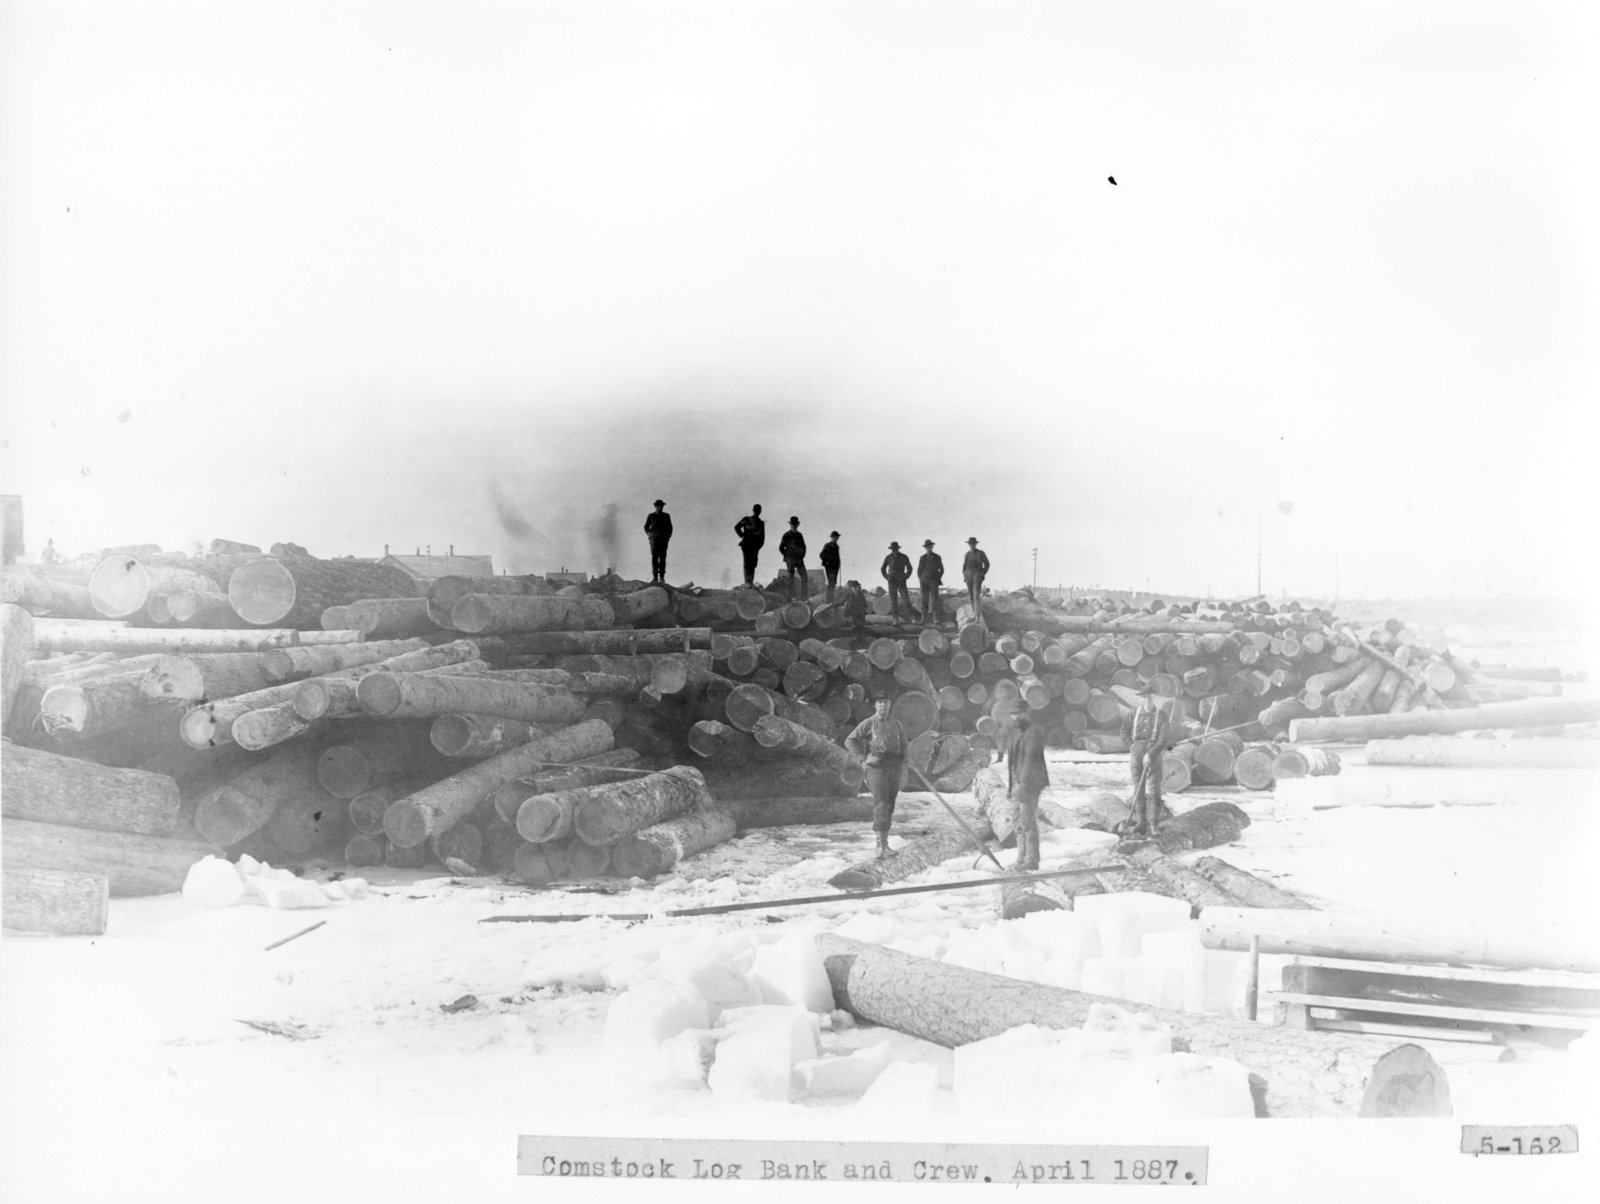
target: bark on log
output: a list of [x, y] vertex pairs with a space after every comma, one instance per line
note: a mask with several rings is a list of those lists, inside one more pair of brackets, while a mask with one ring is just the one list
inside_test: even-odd
[[[428, 648], [428, 642], [423, 639], [388, 640], [334, 645], [273, 649], [261, 654], [262, 673], [269, 683], [281, 683], [300, 678], [319, 676], [349, 668], [372, 664], [399, 655]], [[463, 652], [461, 660], [475, 659], [480, 655], [473, 641], [455, 641], [439, 647], [457, 647]]]
[[211, 576], [191, 569], [168, 565], [146, 564], [131, 556], [109, 556], [100, 561], [91, 575], [87, 587], [95, 610], [105, 618], [122, 619], [141, 614], [152, 593], [172, 594], [181, 591], [200, 593], [220, 593], [220, 587]]
[[693, 810], [710, 809], [711, 798], [700, 771], [688, 766], [675, 766], [662, 772], [610, 785], [591, 787], [575, 792], [574, 834], [587, 844], [610, 845], [642, 829]]
[[317, 781], [335, 797], [346, 799], [388, 783], [417, 776], [439, 779], [458, 767], [455, 763], [439, 755], [426, 738], [429, 725], [426, 721], [400, 721], [375, 724], [326, 749], [317, 762]]
[[615, 741], [612, 729], [600, 720], [588, 720], [477, 763], [391, 805], [385, 816], [385, 832], [393, 843], [413, 848], [469, 815], [501, 785], [555, 762], [566, 763], [609, 750]]
[[427, 589], [426, 600], [428, 617], [437, 627], [451, 629], [451, 613], [456, 602], [470, 594], [498, 594], [532, 596], [551, 596], [557, 591], [540, 576], [509, 576], [497, 577], [448, 576], [435, 579]]
[[1180, 863], [1150, 844], [1125, 852], [1124, 859], [1159, 884], [1162, 893], [1188, 901], [1196, 913], [1201, 908], [1217, 906], [1224, 907], [1236, 905], [1239, 901], [1216, 883]]
[[480, 759], [495, 755], [552, 733], [550, 727], [496, 716], [469, 713], [440, 715], [430, 725], [429, 740], [440, 754], [448, 757]]
[[460, 598], [451, 611], [451, 627], [470, 634], [519, 633], [523, 632], [604, 630], [616, 626], [614, 610], [602, 597], [588, 595], [577, 597], [488, 594], [471, 594]]
[[363, 711], [359, 703], [359, 688], [362, 680], [374, 673], [398, 673], [429, 676], [481, 676], [487, 672], [487, 663], [481, 660], [462, 659], [475, 647], [469, 640], [405, 653], [370, 664], [357, 666], [290, 684], [292, 707], [305, 720], [362, 715]]
[[31, 615], [19, 605], [0, 605], [0, 730], [9, 730], [14, 703], [27, 673], [27, 666], [33, 654], [33, 620]]
[[[1405, 1101], [1408, 1115], [1448, 1115], [1446, 1076], [1419, 1047], [1378, 1039], [1275, 1027], [1138, 1005], [1136, 1009], [1172, 1029], [1175, 1049], [1240, 1062], [1251, 1072], [1258, 1117], [1349, 1117], [1393, 1112], [1403, 1091], [1392, 1091], [1388, 1101], [1364, 1099], [1370, 1086], [1418, 1087]], [[1082, 1028], [1093, 1005], [1119, 1001], [946, 964], [829, 934], [820, 934], [816, 941], [838, 1006], [863, 1021], [888, 1027], [952, 1048], [992, 1037], [1026, 1023], [1052, 1028]], [[1415, 1078], [1394, 1082], [1397, 1063]]]
[[229, 735], [235, 743], [246, 750], [258, 752], [285, 742], [309, 731], [314, 721], [303, 718], [295, 710], [291, 701], [249, 711], [235, 719], [229, 728]]
[[193, 703], [231, 697], [267, 688], [274, 682], [266, 673], [266, 659], [271, 653], [222, 653], [185, 656], [165, 654], [145, 672], [140, 682], [140, 692], [146, 700], [176, 700]]
[[703, 690], [713, 676], [712, 669], [698, 658], [691, 658], [687, 656], [664, 656], [650, 664], [647, 682], [662, 694], [678, 694]]
[[1188, 850], [1208, 848], [1235, 840], [1250, 823], [1248, 816], [1236, 805], [1224, 801], [1204, 804], [1161, 824], [1157, 830], [1153, 843], [1163, 853], [1172, 854]]
[[53, 935], [104, 935], [109, 907], [109, 881], [104, 874], [30, 869], [7, 870], [3, 878], [3, 900], [0, 904], [0, 923], [7, 931], [45, 933]]
[[197, 805], [194, 821], [195, 829], [203, 839], [220, 846], [235, 845], [262, 829], [280, 804], [296, 800], [326, 800], [328, 806], [335, 806], [335, 799], [318, 784], [317, 767], [320, 750], [308, 743], [302, 742], [287, 746], [202, 798]]
[[296, 645], [357, 643], [362, 639], [358, 631], [311, 632], [286, 629], [237, 630], [206, 630], [187, 628], [132, 628], [120, 625], [70, 624], [64, 620], [40, 620], [35, 626], [35, 650], [48, 652], [109, 651], [125, 653], [246, 652]]
[[781, 758], [746, 765], [734, 764], [725, 766], [719, 761], [709, 762], [703, 769], [708, 789], [719, 806], [729, 800], [747, 800], [789, 797], [810, 797], [829, 798], [848, 797], [856, 793], [856, 788], [847, 785], [834, 770], [804, 761], [793, 761]]
[[1409, 735], [1449, 734], [1463, 731], [1522, 728], [1600, 720], [1600, 700], [1537, 699], [1484, 706], [1336, 718], [1295, 719], [1290, 726], [1290, 739], [1297, 743], [1334, 742], [1355, 742]]
[[[244, 621], [233, 608], [225, 594], [186, 590], [160, 595], [169, 620], [179, 626], [195, 628], [223, 628], [236, 629], [244, 626]], [[147, 609], [153, 606], [156, 598], [147, 603]]]
[[626, 656], [679, 653], [691, 650], [709, 650], [712, 645], [712, 632], [709, 627], [693, 627], [629, 630], [533, 632], [483, 637], [478, 641], [484, 657], [494, 664], [507, 657], [532, 655], [575, 656], [601, 655]]
[[403, 571], [387, 565], [351, 560], [324, 560], [306, 556], [251, 559], [235, 568], [228, 579], [227, 595], [236, 612], [247, 622], [261, 626], [317, 627], [322, 611], [330, 606], [347, 605], [363, 599], [417, 596], [422, 592], [417, 582]]
[[537, 771], [524, 778], [503, 784], [496, 789], [493, 797], [494, 809], [501, 820], [514, 825], [522, 804], [532, 796], [572, 790], [636, 777], [641, 758], [636, 750], [629, 748], [614, 748], [605, 752], [584, 758], [569, 766]]
[[1363, 713], [1367, 708], [1368, 701], [1388, 670], [1377, 660], [1362, 661], [1363, 668], [1351, 682], [1333, 693], [1332, 698], [1336, 714], [1343, 716]]
[[648, 586], [642, 589], [617, 595], [608, 595], [605, 600], [612, 610], [615, 625], [622, 626], [665, 613], [672, 608], [672, 598], [667, 590], [659, 586]]
[[757, 721], [765, 715], [776, 715], [801, 725], [825, 737], [832, 737], [835, 726], [827, 714], [813, 705], [780, 694], [753, 683], [738, 685], [730, 694], [725, 705], [728, 722], [742, 731], [753, 732]]
[[260, 761], [258, 756], [233, 744], [224, 745], [214, 749], [195, 750], [178, 741], [175, 745], [140, 760], [135, 767], [143, 771], [170, 777], [175, 781], [184, 804], [191, 805], [204, 795], [221, 786]]
[[176, 826], [181, 802], [177, 784], [169, 777], [133, 769], [117, 769], [40, 750], [11, 745], [0, 759], [0, 809], [6, 817], [67, 826], [158, 836], [170, 835]]
[[[937, 831], [913, 840], [883, 859], [864, 861], [848, 867], [828, 880], [829, 885], [844, 891], [870, 890], [898, 881], [957, 857], [982, 859], [983, 855], [968, 835], [959, 829]], [[972, 825], [979, 838], [989, 841], [993, 834], [986, 825]]]
[[1261, 953], [1407, 963], [1489, 967], [1524, 971], [1534, 969], [1593, 973], [1600, 969], [1600, 954], [1585, 928], [1554, 920], [1493, 921], [1484, 918], [1428, 917], [1290, 909], [1208, 908], [1199, 916], [1201, 943], [1211, 949], [1248, 950], [1252, 936], [1259, 939]]
[[361, 631], [367, 640], [399, 639], [436, 634], [442, 629], [429, 616], [427, 599], [419, 597], [364, 599], [350, 603], [344, 609], [344, 626]]
[[995, 842], [1002, 849], [1016, 844], [1016, 827], [1020, 813], [1019, 803], [1008, 797], [1004, 768], [990, 766], [977, 771], [970, 786], [979, 811], [993, 834]]
[[733, 838], [737, 829], [736, 821], [728, 811], [707, 810], [644, 828], [618, 842], [612, 849], [611, 867], [619, 876], [652, 878], [668, 872], [684, 859]]
[[935, 788], [943, 793], [958, 793], [968, 790], [974, 783], [977, 773], [989, 763], [989, 752], [973, 748], [962, 756], [958, 761], [935, 780]]
[[1366, 765], [1496, 768], [1592, 768], [1600, 766], [1600, 741], [1542, 737], [1524, 738], [1464, 739], [1454, 737], [1413, 736], [1400, 739], [1372, 740], [1366, 744]]
[[766, 798], [724, 799], [716, 803], [717, 809], [726, 811], [733, 816], [740, 831], [751, 829], [789, 826], [870, 823], [875, 807], [871, 799], [859, 797], [841, 798], [783, 796]]
[[768, 715], [757, 720], [752, 733], [757, 743], [766, 749], [778, 750], [824, 765], [838, 773], [850, 785], [859, 785], [862, 779], [861, 766], [857, 759], [840, 745], [808, 728], [776, 715]]
[[57, 738], [95, 735], [114, 731], [137, 722], [150, 704], [140, 690], [145, 672], [137, 669], [130, 672], [91, 678], [75, 684], [52, 686], [44, 692], [39, 708], [39, 720], [45, 732]]
[[356, 695], [363, 713], [384, 718], [429, 717], [457, 713], [492, 715], [532, 723], [563, 724], [576, 722], [583, 715], [584, 701], [567, 690], [532, 683], [499, 681], [479, 676], [441, 676], [380, 671], [363, 676]]
[[1213, 882], [1237, 901], [1233, 906], [1241, 905], [1252, 908], [1314, 910], [1313, 905], [1294, 894], [1213, 856], [1203, 856], [1196, 860], [1193, 866], [1194, 871]]
[[753, 735], [716, 720], [702, 720], [695, 723], [688, 734], [687, 742], [691, 750], [698, 755], [709, 759], [718, 758], [727, 763], [740, 763], [760, 758], [766, 750], [757, 743]]
[[46, 578], [13, 568], [0, 575], [0, 603], [17, 605], [36, 613], [43, 612], [59, 618], [100, 618], [93, 605], [92, 597], [85, 586], [67, 581]]
[[190, 865], [208, 855], [220, 855], [221, 849], [206, 844], [170, 838], [70, 827], [18, 819], [6, 821], [4, 839], [0, 844], [0, 865], [6, 878], [23, 870], [51, 870], [104, 875], [112, 898], [170, 893], [180, 890]]

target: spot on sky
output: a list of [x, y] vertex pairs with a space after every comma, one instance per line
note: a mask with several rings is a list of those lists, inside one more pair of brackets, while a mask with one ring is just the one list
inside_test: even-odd
[[126, 423], [131, 417], [131, 408], [124, 408], [117, 414], [117, 420], [122, 423]]
[[84, 477], [91, 475], [91, 468], [86, 462], [80, 466], [80, 475]]

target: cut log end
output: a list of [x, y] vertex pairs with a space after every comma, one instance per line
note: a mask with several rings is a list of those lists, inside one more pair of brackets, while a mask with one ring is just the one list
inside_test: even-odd
[[395, 802], [385, 811], [383, 824], [385, 832], [392, 844], [408, 849], [423, 845], [429, 835], [428, 817], [421, 808], [406, 798]]
[[1374, 1067], [1364, 1092], [1359, 1113], [1359, 1117], [1449, 1117], [1452, 1112], [1448, 1079], [1434, 1059], [1419, 1045], [1405, 1044], [1380, 1057]]

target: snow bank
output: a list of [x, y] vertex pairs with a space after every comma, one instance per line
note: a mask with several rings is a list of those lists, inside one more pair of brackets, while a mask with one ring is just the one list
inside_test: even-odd
[[788, 1102], [792, 1099], [796, 1064], [817, 1058], [819, 1026], [815, 1015], [800, 1005], [759, 1005], [726, 1011], [707, 1082], [714, 1096], [732, 1099]]
[[210, 908], [228, 907], [240, 902], [253, 903], [279, 909], [301, 909], [326, 907], [367, 897], [368, 889], [365, 879], [351, 878], [321, 883], [299, 878], [287, 869], [276, 869], [245, 854], [236, 864], [214, 856], [204, 857], [189, 868], [182, 890], [182, 898], [187, 906]]

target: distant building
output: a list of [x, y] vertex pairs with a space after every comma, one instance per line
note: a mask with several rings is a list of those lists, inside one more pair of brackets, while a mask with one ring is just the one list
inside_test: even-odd
[[457, 555], [451, 546], [448, 554], [434, 555], [430, 553], [405, 554], [390, 554], [386, 544], [385, 554], [378, 563], [398, 568], [417, 580], [430, 581], [449, 576], [487, 577], [495, 575], [491, 555]]
[[569, 571], [564, 569], [558, 571], [546, 572], [545, 579], [550, 583], [563, 585], [572, 584], [585, 585], [589, 580], [589, 574], [579, 571]]

